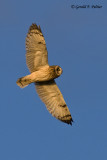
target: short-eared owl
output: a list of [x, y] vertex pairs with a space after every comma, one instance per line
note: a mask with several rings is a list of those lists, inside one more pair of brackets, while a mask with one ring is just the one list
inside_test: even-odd
[[58, 65], [49, 66], [48, 61], [48, 55], [45, 40], [40, 27], [35, 24], [32, 24], [29, 29], [26, 39], [26, 62], [31, 74], [28, 75], [24, 77], [19, 78], [16, 83], [18, 83], [16, 84], [22, 88], [23, 88], [31, 83], [34, 83], [35, 85], [36, 90], [41, 99], [45, 104], [49, 112], [55, 117], [60, 120], [64, 122], [72, 125], [73, 120], [72, 119], [70, 112], [58, 87], [56, 84], [54, 79], [58, 77], [62, 74], [62, 70], [61, 67], [57, 66]]

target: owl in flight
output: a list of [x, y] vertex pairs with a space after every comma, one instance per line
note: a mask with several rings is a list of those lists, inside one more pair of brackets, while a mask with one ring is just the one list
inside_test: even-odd
[[70, 112], [64, 100], [63, 96], [60, 91], [54, 79], [59, 77], [62, 73], [62, 71], [61, 67], [57, 65], [49, 66], [48, 61], [48, 55], [45, 40], [40, 27], [35, 24], [32, 24], [29, 29], [26, 39], [26, 62], [31, 74], [28, 75], [24, 77], [19, 78], [16, 83], [18, 83], [16, 84], [22, 88], [23, 88], [30, 84], [30, 83], [34, 83], [35, 85], [36, 90], [41, 99], [45, 104], [49, 112], [55, 117], [61, 121], [72, 125], [73, 120], [72, 119]]

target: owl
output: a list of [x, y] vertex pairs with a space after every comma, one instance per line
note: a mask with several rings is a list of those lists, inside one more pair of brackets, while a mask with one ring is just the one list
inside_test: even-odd
[[59, 120], [68, 124], [70, 124], [72, 125], [73, 120], [71, 116], [70, 112], [66, 104], [62, 94], [59, 89], [55, 81], [55, 79], [59, 77], [62, 73], [62, 69], [60, 66], [56, 65], [50, 66], [48, 63], [48, 54], [44, 37], [41, 30], [40, 26], [35, 25], [37, 24], [32, 24], [29, 29], [26, 39], [26, 62], [31, 74], [25, 76], [18, 79], [17, 82], [16, 82], [19, 87], [23, 88], [27, 86], [32, 83], [34, 83], [36, 90], [40, 98], [44, 103], [45, 104], [48, 111], [55, 117]]

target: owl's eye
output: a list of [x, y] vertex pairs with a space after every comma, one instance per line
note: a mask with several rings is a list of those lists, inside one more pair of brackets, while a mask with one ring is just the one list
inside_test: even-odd
[[60, 70], [59, 66], [57, 69], [58, 73]]

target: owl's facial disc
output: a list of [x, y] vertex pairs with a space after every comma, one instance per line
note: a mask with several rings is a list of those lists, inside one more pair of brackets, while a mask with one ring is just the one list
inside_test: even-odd
[[56, 66], [55, 69], [56, 74], [59, 76], [62, 74], [62, 68], [58, 66]]

